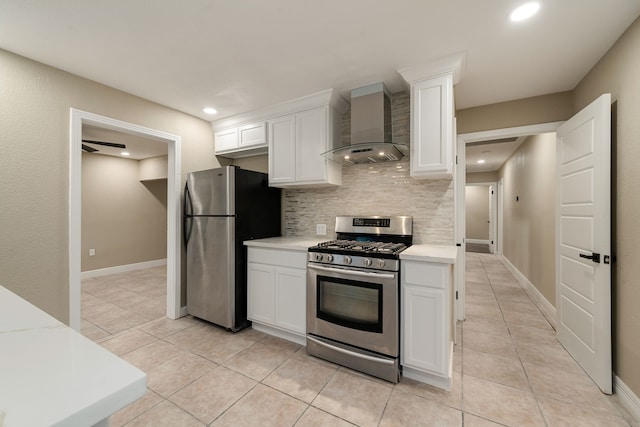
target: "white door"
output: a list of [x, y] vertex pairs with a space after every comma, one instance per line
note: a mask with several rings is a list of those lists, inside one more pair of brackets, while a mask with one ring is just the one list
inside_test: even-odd
[[609, 395], [612, 391], [611, 339], [610, 220], [610, 136], [611, 127], [610, 112], [611, 94], [604, 94], [560, 127], [557, 132], [557, 166], [556, 178], [558, 193], [556, 220], [556, 298], [557, 337], [562, 344], [602, 390]]

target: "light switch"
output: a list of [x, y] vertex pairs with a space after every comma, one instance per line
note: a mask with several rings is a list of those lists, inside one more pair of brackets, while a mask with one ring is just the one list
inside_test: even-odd
[[89, 256], [95, 256], [95, 249], [89, 249]]
[[316, 227], [316, 234], [319, 235], [326, 235], [327, 230], [326, 225], [327, 224], [317, 224]]

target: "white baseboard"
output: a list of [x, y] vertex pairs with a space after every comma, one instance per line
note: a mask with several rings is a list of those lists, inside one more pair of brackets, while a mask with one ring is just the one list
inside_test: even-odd
[[633, 392], [619, 377], [615, 376], [614, 379], [614, 390], [621, 405], [622, 404], [638, 423], [640, 425], [640, 398], [633, 393]]
[[556, 309], [524, 275], [504, 256], [500, 255], [498, 257], [503, 263], [516, 277], [520, 282], [527, 293], [541, 312], [549, 322], [554, 329], [556, 329]]
[[126, 272], [165, 265], [167, 264], [167, 258], [163, 259], [155, 260], [132, 264], [123, 265], [117, 266], [82, 272], [81, 275], [81, 279], [85, 279]]
[[490, 244], [490, 240], [474, 239], [465, 238], [465, 243], [480, 244], [485, 244], [489, 245]]

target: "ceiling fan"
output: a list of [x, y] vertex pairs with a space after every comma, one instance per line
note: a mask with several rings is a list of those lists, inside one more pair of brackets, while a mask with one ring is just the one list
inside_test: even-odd
[[106, 146], [115, 148], [126, 149], [126, 145], [117, 143], [105, 142], [101, 141], [89, 140], [82, 139], [82, 150], [91, 153], [99, 151], [99, 150], [90, 146], [85, 144], [90, 144]]

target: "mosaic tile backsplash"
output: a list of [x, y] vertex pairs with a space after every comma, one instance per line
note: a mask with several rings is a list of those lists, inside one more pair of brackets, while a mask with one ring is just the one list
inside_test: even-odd
[[[409, 174], [409, 160], [407, 156], [400, 161], [358, 165], [343, 165], [343, 181], [341, 186], [333, 188], [289, 189], [284, 190], [285, 225], [285, 235], [305, 237], [316, 235], [316, 224], [327, 224], [327, 240], [335, 237], [335, 217], [339, 215], [408, 215], [413, 217], [414, 231], [414, 244], [454, 244], [454, 187], [452, 179], [430, 180], [413, 180]], [[409, 145], [409, 92], [402, 92], [391, 96], [392, 111], [393, 141]], [[350, 114], [348, 110], [343, 117], [343, 145], [350, 142]]]

